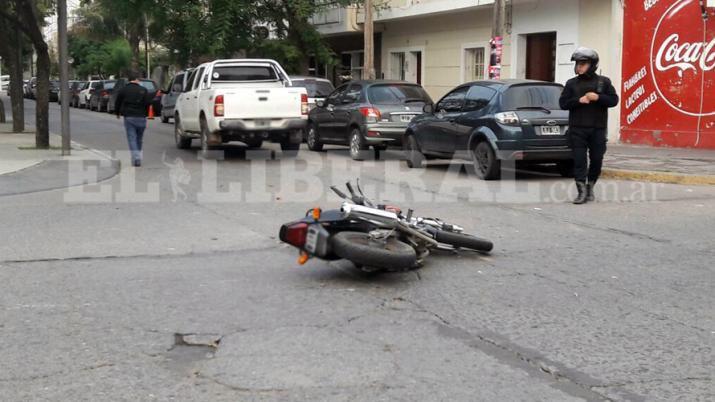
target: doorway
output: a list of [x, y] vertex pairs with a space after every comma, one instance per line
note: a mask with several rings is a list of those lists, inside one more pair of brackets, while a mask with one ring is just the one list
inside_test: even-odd
[[419, 84], [422, 84], [422, 70], [423, 68], [422, 51], [411, 51], [401, 52], [390, 52], [390, 69], [391, 79], [402, 80]]
[[526, 35], [526, 74], [525, 78], [530, 79], [554, 82], [555, 78], [556, 54], [556, 32], [551, 32], [547, 33], [542, 33]]

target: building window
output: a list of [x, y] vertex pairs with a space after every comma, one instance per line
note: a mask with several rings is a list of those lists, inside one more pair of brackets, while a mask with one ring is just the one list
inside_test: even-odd
[[[342, 69], [341, 76], [344, 78], [349, 78], [349, 80], [359, 80], [363, 78], [364, 60], [364, 51], [353, 51], [351, 52], [346, 52], [342, 53]], [[348, 80], [343, 79], [343, 83]]]
[[311, 23], [316, 26], [340, 23], [341, 21], [341, 13], [342, 9], [340, 5], [336, 2], [331, 0], [321, 0], [317, 2], [321, 5], [322, 9], [317, 13], [310, 18]]
[[482, 47], [466, 49], [465, 52], [465, 77], [466, 81], [476, 81], [485, 79], [485, 73], [486, 69], [485, 60], [486, 49]]
[[309, 66], [308, 75], [323, 78], [327, 78], [328, 64], [319, 64], [314, 56], [310, 56], [309, 61]]

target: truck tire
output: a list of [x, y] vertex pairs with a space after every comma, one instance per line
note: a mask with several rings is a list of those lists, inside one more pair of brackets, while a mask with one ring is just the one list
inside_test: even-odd
[[415, 250], [411, 246], [392, 237], [388, 239], [384, 247], [381, 247], [371, 244], [367, 233], [346, 231], [348, 232], [339, 232], [332, 237], [332, 244], [333, 250], [337, 256], [350, 261], [359, 266], [364, 266], [382, 268], [389, 271], [405, 271], [415, 267], [417, 260], [417, 256]]
[[202, 115], [200, 118], [200, 126], [201, 134], [200, 132], [201, 147], [200, 154], [202, 158], [207, 159], [214, 159], [215, 157], [212, 147], [208, 145], [208, 140], [209, 132], [208, 125], [205, 119]]
[[192, 140], [190, 137], [186, 137], [182, 128], [180, 119], [177, 114], [175, 118], [174, 127], [174, 132], [175, 142], [178, 149], [190, 149]]
[[491, 241], [466, 234], [439, 230], [435, 232], [435, 239], [440, 243], [447, 244], [457, 248], [471, 249], [472, 250], [482, 252], [490, 252], [493, 248], [493, 244]]

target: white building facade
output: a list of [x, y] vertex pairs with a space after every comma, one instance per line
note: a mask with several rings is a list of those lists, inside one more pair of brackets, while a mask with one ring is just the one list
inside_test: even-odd
[[[376, 70], [379, 78], [405, 80], [422, 84], [435, 101], [461, 83], [487, 78], [494, 0], [384, 0], [375, 15]], [[508, 2], [502, 62], [502, 78], [522, 78], [539, 79], [563, 83], [574, 75], [571, 54], [577, 46], [586, 46], [596, 48], [601, 56], [600, 72], [611, 78], [616, 88], [620, 88], [623, 15], [622, 0], [514, 0]], [[340, 75], [361, 79], [363, 58], [362, 51], [362, 11], [355, 8], [333, 8], [315, 18], [314, 22], [340, 57], [343, 65], [338, 73], [316, 66], [315, 73], [338, 81]], [[610, 137], [615, 141], [618, 137], [618, 108], [614, 108], [611, 114]]]

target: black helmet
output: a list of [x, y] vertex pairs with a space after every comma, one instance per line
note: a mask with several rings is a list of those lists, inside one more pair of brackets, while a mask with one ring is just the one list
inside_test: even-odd
[[572, 55], [571, 60], [577, 63], [579, 62], [586, 61], [590, 63], [590, 67], [588, 73], [593, 74], [597, 70], [599, 63], [599, 56], [597, 52], [593, 49], [584, 47], [578, 47]]

